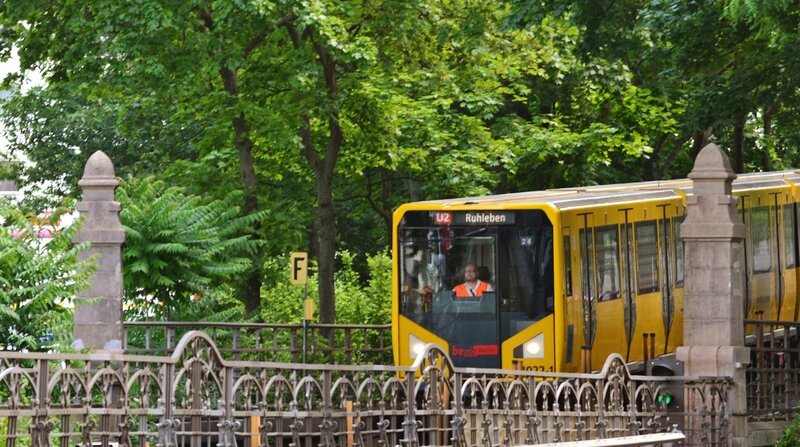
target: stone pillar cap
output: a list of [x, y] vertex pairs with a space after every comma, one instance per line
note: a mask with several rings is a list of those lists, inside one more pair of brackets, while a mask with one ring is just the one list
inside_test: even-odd
[[725, 179], [735, 179], [736, 175], [731, 167], [729, 159], [721, 149], [715, 143], [710, 143], [701, 150], [695, 160], [693, 169], [688, 175], [689, 179], [696, 180]]
[[88, 159], [84, 171], [83, 178], [77, 183], [81, 188], [90, 187], [115, 187], [119, 185], [115, 175], [115, 170], [111, 159], [102, 151], [98, 150]]

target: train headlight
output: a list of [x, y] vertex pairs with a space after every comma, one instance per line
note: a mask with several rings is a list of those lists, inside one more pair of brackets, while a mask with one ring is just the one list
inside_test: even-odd
[[409, 354], [410, 358], [415, 359], [423, 353], [426, 344], [421, 340], [413, 335], [409, 334]]
[[544, 334], [540, 333], [531, 339], [523, 343], [521, 351], [521, 358], [544, 358]]

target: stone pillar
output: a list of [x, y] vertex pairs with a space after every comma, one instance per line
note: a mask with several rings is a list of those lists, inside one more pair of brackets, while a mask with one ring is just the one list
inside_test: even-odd
[[125, 239], [125, 233], [119, 218], [121, 207], [115, 200], [115, 189], [119, 185], [112, 162], [108, 156], [101, 151], [97, 151], [88, 159], [83, 176], [78, 185], [83, 189], [83, 200], [77, 204], [77, 208], [84, 220], [81, 230], [75, 239], [75, 243], [90, 242], [92, 247], [79, 255], [82, 261], [94, 255], [97, 268], [90, 280], [90, 287], [77, 296], [74, 317], [74, 348], [79, 349], [100, 349], [108, 351], [122, 351], [123, 327], [123, 303], [122, 249]]
[[745, 373], [742, 367], [749, 362], [749, 350], [744, 347], [744, 246], [745, 228], [737, 216], [737, 198], [731, 195], [732, 181], [736, 176], [731, 168], [728, 158], [718, 146], [709, 143], [698, 155], [689, 178], [693, 180], [693, 194], [687, 198], [687, 216], [681, 227], [681, 235], [685, 244], [684, 346], [678, 347], [676, 358], [684, 362], [686, 376], [725, 376], [733, 378], [735, 383], [729, 396], [730, 444], [734, 446], [747, 445]]

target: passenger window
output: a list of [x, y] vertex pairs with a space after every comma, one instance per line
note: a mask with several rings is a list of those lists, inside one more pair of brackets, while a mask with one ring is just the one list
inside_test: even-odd
[[656, 223], [652, 221], [637, 223], [635, 227], [636, 247], [637, 275], [638, 293], [641, 294], [654, 292], [659, 290], [658, 279], [659, 274], [658, 265], [658, 245]]
[[772, 267], [772, 248], [770, 242], [770, 228], [769, 223], [770, 219], [768, 207], [758, 207], [751, 210], [751, 220], [753, 264], [754, 273], [765, 273], [771, 271]]
[[618, 234], [616, 226], [609, 226], [605, 227], [599, 227], [596, 231], [596, 247], [599, 301], [605, 301], [615, 299], [620, 297], [619, 277], [620, 269]]
[[633, 243], [634, 239], [633, 234], [633, 224], [629, 223], [621, 226], [621, 249], [622, 257], [621, 259], [623, 284], [626, 297], [629, 298], [634, 294], [634, 252]]
[[785, 269], [793, 268], [795, 265], [795, 235], [794, 231], [795, 223], [794, 204], [783, 205], [783, 231], [784, 237], [783, 244], [785, 248]]

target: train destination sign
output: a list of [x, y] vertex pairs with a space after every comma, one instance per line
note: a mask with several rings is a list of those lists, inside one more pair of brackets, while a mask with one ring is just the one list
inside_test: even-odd
[[458, 225], [503, 225], [514, 224], [515, 218], [514, 212], [490, 211], [478, 211], [474, 212], [454, 213], [454, 223]]
[[458, 225], [506, 225], [515, 223], [515, 213], [502, 211], [476, 211], [472, 212], [433, 212], [433, 224], [439, 226]]

